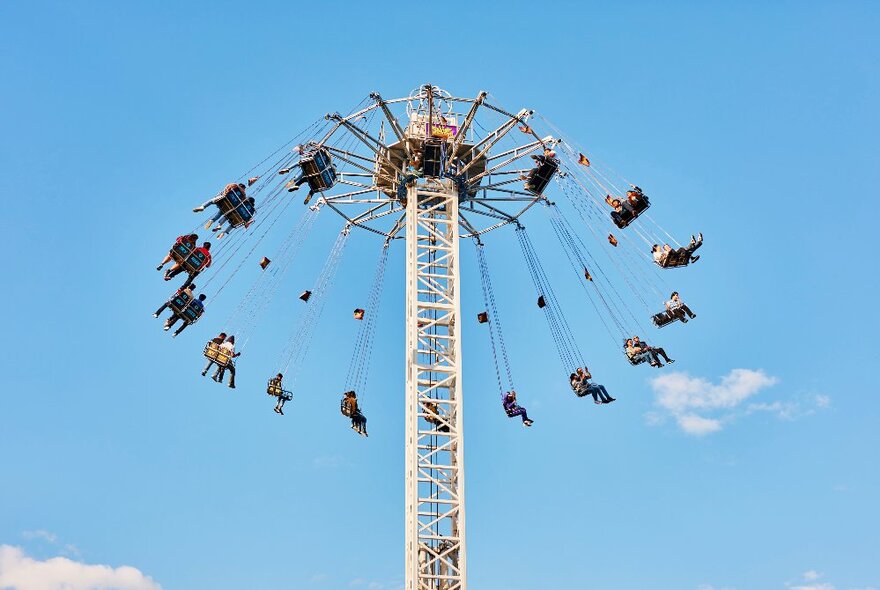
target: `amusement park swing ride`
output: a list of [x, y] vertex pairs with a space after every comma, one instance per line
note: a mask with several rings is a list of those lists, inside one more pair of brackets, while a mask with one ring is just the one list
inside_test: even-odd
[[[543, 117], [526, 108], [513, 113], [500, 107], [486, 92], [464, 99], [426, 83], [406, 97], [387, 99], [373, 92], [348, 114], [328, 113], [195, 211], [216, 207], [204, 228], [214, 232], [213, 242], [200, 245], [194, 232], [180, 236], [157, 271], [172, 261], [165, 280], [186, 273], [185, 282], [156, 313], [172, 309], [165, 330], [180, 320], [176, 335], [202, 318], [206, 302], [216, 299], [254, 252], [288, 207], [303, 196], [305, 212], [275, 253], [258, 261], [263, 270], [222, 327], [226, 332], [208, 342], [203, 352], [217, 382], [230, 372], [230, 388], [235, 386], [235, 359], [250, 337], [250, 330], [280, 285], [320, 212], [329, 208], [345, 222], [312, 289], [299, 295], [305, 307], [266, 387], [278, 414], [294, 396], [295, 382], [352, 230], [365, 229], [381, 241], [380, 255], [365, 306], [352, 312], [360, 324], [340, 409], [357, 433], [367, 436], [366, 420], [356, 398], [366, 385], [389, 247], [402, 240], [405, 250], [406, 533], [405, 582], [406, 590], [465, 590], [467, 586], [462, 378], [460, 246], [467, 239], [476, 247], [484, 306], [476, 321], [487, 324], [499, 388], [506, 414], [532, 424], [517, 402], [500, 317], [484, 251], [484, 237], [495, 229], [513, 228], [565, 373], [576, 396], [600, 403], [614, 402], [602, 386], [592, 382], [579, 347], [521, 219], [533, 209], [545, 209], [567, 260], [612, 341], [633, 365], [662, 366], [666, 353], [634, 338], [648, 316], [657, 328], [696, 317], [675, 293], [664, 306], [657, 271], [696, 263], [702, 235], [681, 246], [645, 213], [651, 204], [647, 195], [611, 170], [598, 165]], [[210, 298], [196, 294], [195, 278], [204, 273], [214, 288]], [[569, 214], [549, 198], [552, 191], [571, 208]], [[640, 304], [655, 314], [632, 309]]]

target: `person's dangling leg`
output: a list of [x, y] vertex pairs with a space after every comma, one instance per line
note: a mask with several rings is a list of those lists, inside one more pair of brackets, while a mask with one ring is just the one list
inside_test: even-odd
[[154, 312], [153, 317], [156, 318], [168, 307], [170, 303], [167, 301]]
[[606, 389], [603, 385], [599, 384], [595, 384], [595, 388], [599, 391], [599, 394], [602, 400], [602, 403], [610, 403], [616, 400], [608, 394]]
[[172, 337], [175, 337], [181, 333], [184, 329], [190, 325], [190, 323], [186, 321], [184, 321], [182, 325], [172, 334]]
[[662, 348], [656, 347], [651, 350], [655, 352], [655, 358], [657, 354], [658, 354], [663, 357], [666, 362], [670, 363], [674, 362], [674, 360], [669, 358], [664, 349]]
[[208, 361], [204, 369], [201, 373], [202, 376], [206, 376], [206, 375], [208, 371], [215, 362], [213, 359], [208, 359]]
[[683, 313], [685, 313], [692, 319], [696, 317], [694, 313], [690, 310], [688, 306], [682, 303], [679, 308]]
[[165, 256], [165, 257], [161, 262], [156, 268], [157, 271], [161, 271], [165, 264], [166, 264], [173, 259], [170, 253]]
[[228, 369], [230, 373], [230, 380], [228, 386], [230, 388], [235, 388], [235, 365], [231, 363], [228, 367]]

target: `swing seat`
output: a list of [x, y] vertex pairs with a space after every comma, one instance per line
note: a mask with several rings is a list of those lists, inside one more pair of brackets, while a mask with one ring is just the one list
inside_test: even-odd
[[536, 195], [541, 195], [557, 171], [559, 165], [557, 161], [553, 159], [549, 159], [530, 171], [525, 182], [525, 189], [530, 192]]
[[615, 211], [611, 213], [611, 217], [616, 226], [621, 229], [626, 227], [643, 213], [646, 209], [650, 207], [650, 202], [645, 194], [637, 195], [635, 202], [632, 204], [633, 210], [632, 214], [625, 206], [619, 213]]
[[192, 254], [195, 249], [195, 246], [191, 246], [187, 243], [181, 242], [179, 243], [175, 243], [170, 252], [172, 259], [177, 263], [181, 264]]
[[208, 341], [203, 352], [204, 357], [214, 361], [219, 367], [226, 367], [233, 363], [231, 357], [226, 350], [221, 349], [220, 345], [212, 341]]
[[520, 409], [520, 406], [514, 406], [510, 408], [505, 408], [505, 412], [507, 416], [511, 418], [517, 416], [516, 412]]
[[169, 306], [173, 311], [176, 314], [180, 315], [193, 299], [192, 295], [188, 291], [183, 291], [174, 295], [169, 302]]
[[650, 352], [646, 351], [637, 354], [632, 357], [627, 356], [629, 363], [634, 366], [650, 361], [651, 357]]
[[194, 300], [178, 315], [188, 324], [193, 324], [201, 317], [204, 312], [204, 305], [194, 303], [199, 300]]
[[675, 250], [669, 252], [668, 256], [660, 263], [657, 264], [662, 268], [675, 268], [687, 266], [690, 263], [691, 253], [686, 251], [682, 252]]
[[191, 276], [195, 275], [203, 269], [207, 263], [208, 258], [205, 252], [197, 249], [190, 252], [188, 256], [182, 261], [182, 268]]
[[270, 379], [267, 386], [267, 394], [272, 396], [281, 398], [285, 401], [291, 401], [293, 396], [291, 392], [283, 389], [279, 386], [273, 383], [273, 379]]
[[321, 147], [305, 157], [300, 162], [300, 166], [305, 179], [309, 186], [311, 192], [322, 192], [328, 190], [334, 186], [337, 178], [337, 172], [329, 153], [325, 148]]
[[423, 145], [422, 159], [423, 173], [425, 177], [442, 177], [442, 139], [431, 138], [425, 141]]
[[580, 384], [576, 386], [572, 386], [572, 388], [577, 397], [584, 397], [590, 395], [590, 388], [589, 384]]
[[663, 311], [652, 316], [652, 322], [656, 327], [661, 328], [677, 321], [684, 321], [684, 314], [678, 314], [668, 311]]
[[255, 209], [252, 203], [246, 200], [245, 196], [238, 188], [234, 188], [227, 193], [217, 204], [219, 209], [224, 215], [227, 221], [234, 227], [239, 227], [250, 221], [253, 217], [255, 213]]

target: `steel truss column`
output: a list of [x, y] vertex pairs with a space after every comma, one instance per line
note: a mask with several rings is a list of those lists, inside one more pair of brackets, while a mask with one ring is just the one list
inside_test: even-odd
[[458, 191], [450, 179], [417, 180], [408, 190], [406, 221], [407, 264], [406, 273], [406, 395], [407, 405], [406, 430], [406, 590], [466, 590], [466, 566], [461, 375]]

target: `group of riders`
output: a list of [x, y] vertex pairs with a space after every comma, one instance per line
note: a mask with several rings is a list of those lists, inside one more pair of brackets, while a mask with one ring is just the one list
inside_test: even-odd
[[[198, 234], [180, 235], [155, 270], [162, 271], [169, 263], [174, 262], [165, 272], [163, 280], [167, 281], [184, 272], [188, 273], [185, 282], [153, 315], [157, 318], [167, 309], [173, 310], [163, 325], [166, 332], [177, 323], [182, 323], [173, 333], [174, 338], [204, 313], [206, 294], [195, 295], [194, 277], [211, 266], [211, 242], [205, 241], [200, 246]], [[247, 194], [247, 189], [260, 178], [255, 176], [244, 183], [228, 183], [217, 195], [192, 209], [198, 214], [213, 206], [217, 208], [203, 226], [220, 240], [238, 227], [248, 228], [253, 222], [256, 211], [256, 200]], [[204, 376], [215, 366], [212, 379], [223, 384], [227, 371], [229, 375], [228, 387], [235, 389], [235, 360], [241, 353], [235, 351], [235, 336], [221, 333], [206, 344], [205, 355], [208, 361], [200, 375]], [[649, 207], [649, 199], [638, 186], [632, 185], [624, 197], [606, 196], [605, 202], [612, 208], [611, 219], [618, 228], [623, 229]], [[688, 246], [674, 249], [668, 244], [652, 245], [653, 262], [664, 268], [684, 266], [700, 259], [694, 253], [702, 244], [702, 234], [693, 237]], [[539, 195], [559, 166], [555, 151], [546, 145], [542, 154], [532, 156], [536, 166], [522, 177], [526, 190]], [[308, 157], [314, 159], [321, 147], [312, 142], [294, 148], [300, 159], [296, 165], [278, 170], [284, 176], [299, 167], [299, 172], [285, 186], [292, 193], [308, 182], [310, 190], [304, 201], [307, 205], [314, 194], [322, 189], [321, 185], [312, 181], [303, 164]], [[674, 362], [662, 348], [650, 346], [636, 335], [625, 340], [624, 351], [631, 364], [646, 362], [655, 367]], [[593, 382], [589, 369], [585, 366], [576, 368], [570, 375], [570, 386], [578, 397], [591, 396], [597, 405], [615, 402], [604, 386]], [[697, 316], [681, 301], [678, 292], [673, 292], [665, 306], [665, 311], [654, 316], [654, 323], [659, 326], [676, 321], [686, 322]], [[367, 437], [366, 419], [359, 405], [355, 391], [345, 391], [341, 403], [341, 413], [350, 419], [352, 430]], [[398, 197], [405, 204], [407, 187], [424, 175], [422, 156], [417, 151], [408, 161], [398, 184]], [[424, 401], [420, 415], [439, 432], [450, 432], [450, 417], [441, 411], [436, 401]], [[516, 390], [502, 393], [502, 406], [508, 418], [520, 417], [524, 426], [530, 427], [533, 423], [525, 408], [518, 403]], [[292, 398], [292, 394], [282, 388], [283, 375], [279, 373], [268, 381], [267, 394], [278, 398], [273, 411], [283, 416], [284, 403]], [[454, 157], [450, 163], [451, 176], [456, 179], [465, 164]], [[609, 242], [616, 247], [617, 239], [609, 233]]]

